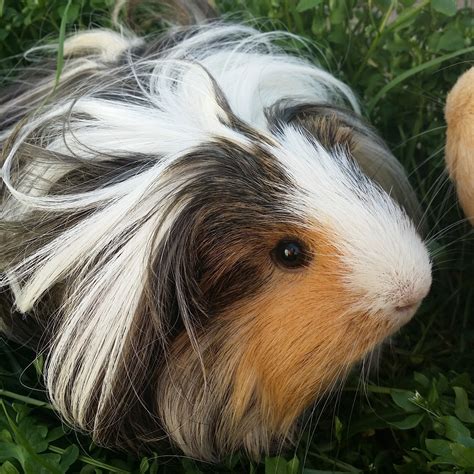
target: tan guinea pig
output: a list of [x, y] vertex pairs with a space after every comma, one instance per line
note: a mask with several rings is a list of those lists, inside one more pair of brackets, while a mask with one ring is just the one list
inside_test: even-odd
[[468, 219], [474, 226], [474, 67], [470, 67], [458, 80], [448, 95], [446, 103], [445, 114], [447, 126], [445, 157], [447, 167], [451, 177], [455, 183], [460, 203]]
[[345, 375], [353, 365], [410, 320], [431, 286], [431, 265], [427, 250], [408, 214], [416, 214], [416, 201], [404, 172], [377, 134], [360, 117], [356, 100], [349, 88], [326, 72], [303, 59], [287, 54], [271, 42], [285, 34], [263, 34], [245, 26], [215, 24], [173, 31], [155, 41], [100, 30], [82, 33], [66, 42], [67, 59], [59, 86], [54, 90], [55, 64], [38, 66], [0, 97], [0, 141], [3, 153], [0, 223], [0, 285], [14, 314], [4, 318], [4, 330], [12, 337], [23, 341], [39, 339], [38, 350], [45, 352], [45, 381], [50, 401], [69, 424], [92, 435], [96, 443], [138, 450], [149, 448], [165, 436], [187, 455], [213, 462], [242, 447], [253, 458], [269, 452], [292, 436], [301, 413]]

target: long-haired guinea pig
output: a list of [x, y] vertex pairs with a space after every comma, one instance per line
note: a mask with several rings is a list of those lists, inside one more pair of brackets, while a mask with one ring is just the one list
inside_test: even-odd
[[416, 229], [417, 203], [404, 171], [376, 133], [363, 120], [351, 90], [327, 72], [277, 47], [282, 34], [262, 34], [247, 26], [217, 24], [174, 30], [154, 41], [104, 30], [88, 31], [69, 38], [64, 47], [66, 60], [59, 84], [55, 85], [55, 63], [37, 62], [0, 99], [0, 142], [3, 150], [0, 225], [0, 287], [12, 311], [3, 316], [3, 330], [14, 339], [34, 343], [45, 356], [45, 384], [51, 402], [66, 422], [91, 435], [98, 444], [141, 450], [165, 437], [189, 456], [214, 461], [240, 448], [255, 458], [292, 438], [302, 413], [346, 375], [350, 368], [411, 319], [432, 284], [429, 254]]

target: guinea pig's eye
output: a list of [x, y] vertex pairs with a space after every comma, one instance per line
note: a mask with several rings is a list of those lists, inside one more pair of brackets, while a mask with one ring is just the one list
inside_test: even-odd
[[272, 250], [271, 255], [274, 262], [281, 267], [286, 268], [296, 268], [305, 266], [309, 260], [309, 255], [303, 243], [297, 239], [293, 239], [283, 239], [279, 241], [276, 247]]

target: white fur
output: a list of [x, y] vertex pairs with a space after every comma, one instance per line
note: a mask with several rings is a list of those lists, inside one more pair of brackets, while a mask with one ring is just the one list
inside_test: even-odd
[[426, 248], [408, 216], [386, 193], [371, 181], [363, 176], [351, 157], [346, 156], [342, 149], [333, 157], [322, 147], [309, 142], [297, 129], [288, 126], [281, 135], [281, 147], [271, 150], [284, 164], [285, 168], [298, 184], [299, 193], [293, 199], [299, 208], [299, 212], [307, 219], [314, 220], [331, 236], [336, 248], [341, 251], [348, 270], [343, 277], [349, 289], [360, 296], [360, 309], [373, 314], [381, 312], [395, 318], [394, 308], [407, 305], [412, 301], [421, 301], [427, 294], [431, 285], [431, 262]]
[[139, 46], [144, 40], [136, 37], [132, 34], [119, 33], [105, 30], [90, 30], [75, 35], [67, 39], [64, 43], [64, 49], [63, 51], [65, 56], [71, 56], [81, 54], [95, 54], [99, 55], [100, 59], [104, 61], [112, 61], [116, 59], [126, 50], [132, 46]]

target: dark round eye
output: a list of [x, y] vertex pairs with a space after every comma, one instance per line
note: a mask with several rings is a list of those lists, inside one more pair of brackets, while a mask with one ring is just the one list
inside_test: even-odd
[[296, 268], [301, 267], [307, 264], [309, 259], [308, 254], [303, 243], [296, 239], [282, 239], [272, 251], [272, 257], [275, 263], [284, 268]]

